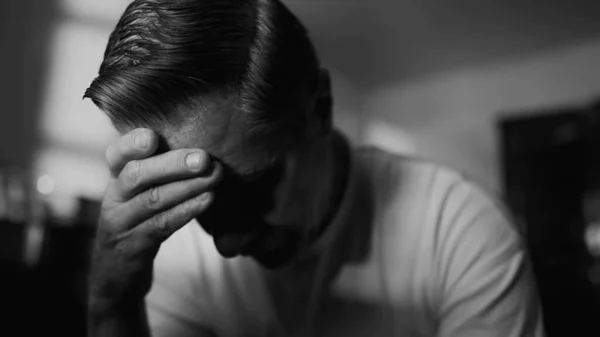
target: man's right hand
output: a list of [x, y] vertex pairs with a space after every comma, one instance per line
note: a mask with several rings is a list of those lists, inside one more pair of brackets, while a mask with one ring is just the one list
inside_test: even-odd
[[213, 198], [212, 190], [222, 176], [222, 168], [218, 162], [213, 162], [207, 153], [198, 149], [181, 149], [154, 155], [158, 145], [158, 136], [149, 129], [136, 129], [125, 135], [107, 149], [106, 155], [111, 173], [111, 178], [104, 197], [93, 251], [89, 282], [89, 311], [91, 321], [99, 322], [105, 318], [110, 321], [141, 304], [151, 286], [153, 261], [161, 243], [172, 234], [203, 212], [210, 204]]

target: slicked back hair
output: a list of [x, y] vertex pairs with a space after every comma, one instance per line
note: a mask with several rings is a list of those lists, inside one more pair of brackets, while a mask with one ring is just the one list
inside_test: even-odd
[[171, 121], [181, 112], [194, 113], [194, 108], [205, 97], [217, 94], [235, 98], [236, 104], [246, 116], [250, 131], [267, 136], [302, 137], [305, 131], [305, 115], [300, 109], [302, 102], [317, 87], [319, 67], [316, 53], [305, 29], [294, 15], [278, 0], [135, 0], [128, 6], [110, 37], [98, 75], [83, 96], [89, 98], [108, 116], [117, 129], [132, 127], [160, 128]]

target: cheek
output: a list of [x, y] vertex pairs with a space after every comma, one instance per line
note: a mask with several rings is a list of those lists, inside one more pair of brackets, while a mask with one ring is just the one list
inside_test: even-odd
[[264, 219], [268, 222], [274, 224], [279, 224], [285, 219], [286, 215], [289, 217], [291, 208], [290, 195], [283, 186], [278, 186], [273, 192], [273, 201], [270, 208], [264, 215]]

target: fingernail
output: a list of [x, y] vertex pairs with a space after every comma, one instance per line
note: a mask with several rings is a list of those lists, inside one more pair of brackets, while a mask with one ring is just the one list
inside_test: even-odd
[[149, 139], [148, 135], [144, 132], [145, 133], [141, 133], [135, 136], [134, 140], [137, 146], [143, 149], [147, 148], [149, 144]]
[[206, 202], [210, 199], [211, 195], [211, 193], [210, 192], [206, 192], [202, 194], [201, 193], [200, 198], [199, 196], [201, 202]]
[[189, 154], [188, 154], [186, 158], [186, 164], [189, 168], [193, 170], [197, 170], [200, 169], [201, 159], [201, 154], [197, 152]]

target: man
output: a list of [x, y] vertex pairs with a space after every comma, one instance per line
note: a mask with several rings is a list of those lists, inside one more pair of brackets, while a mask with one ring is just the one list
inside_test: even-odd
[[321, 66], [303, 25], [277, 0], [136, 0], [129, 6], [111, 36], [99, 74], [86, 93], [124, 136], [106, 151], [112, 177], [104, 198], [90, 279], [89, 329], [94, 336], [329, 336], [542, 336], [541, 318], [530, 267], [521, 238], [502, 211], [482, 190], [452, 171], [421, 161], [395, 156], [374, 148], [352, 149], [346, 139], [332, 128], [332, 102], [329, 75]]

